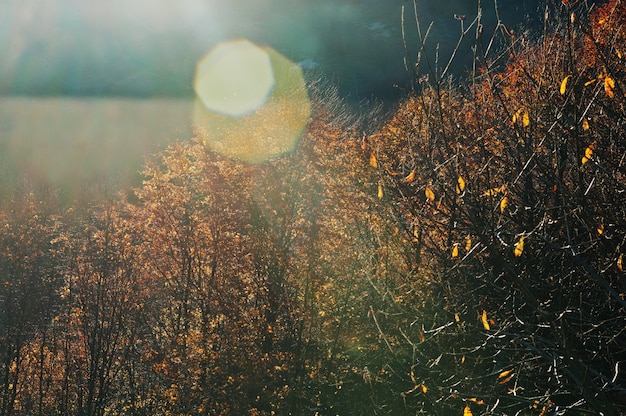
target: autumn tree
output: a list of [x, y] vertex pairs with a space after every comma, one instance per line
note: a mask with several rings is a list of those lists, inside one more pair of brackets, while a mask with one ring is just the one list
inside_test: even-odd
[[[403, 103], [390, 121], [373, 137], [385, 186], [402, 213], [402, 228], [415, 230], [422, 263], [426, 261], [441, 294], [429, 319], [420, 311], [413, 312], [424, 321], [423, 330], [391, 324], [384, 331], [403, 335], [395, 348], [400, 351], [404, 342], [412, 347], [410, 374], [413, 386], [405, 396], [413, 407], [508, 413], [534, 408], [537, 413], [570, 409], [616, 415], [623, 410], [624, 389], [619, 370], [625, 351], [621, 335], [626, 321], [622, 256], [624, 236], [622, 138], [624, 131], [623, 58], [624, 5], [615, 0], [595, 10], [584, 2], [553, 2], [546, 7], [545, 31], [536, 41], [518, 36], [500, 22], [492, 39], [483, 34], [480, 18], [462, 25], [463, 36], [475, 36], [476, 70], [467, 89], [457, 88], [436, 73], [420, 84], [422, 89]], [[493, 45], [497, 38], [503, 46], [500, 53]], [[422, 65], [429, 60], [421, 54]]]
[[[62, 276], [59, 270], [60, 260], [55, 254], [55, 247], [62, 228], [60, 218], [56, 216], [46, 203], [38, 201], [34, 194], [28, 193], [4, 205], [0, 217], [1, 230], [0, 237], [0, 411], [1, 415], [12, 415], [28, 409], [35, 411], [41, 408], [41, 398], [45, 389], [44, 382], [32, 387], [28, 385], [24, 375], [27, 371], [43, 372], [42, 367], [34, 365], [24, 351], [24, 346], [36, 338], [47, 336], [50, 323], [59, 305], [55, 293], [62, 284]], [[22, 392], [30, 387], [37, 392], [31, 397], [24, 397]]]

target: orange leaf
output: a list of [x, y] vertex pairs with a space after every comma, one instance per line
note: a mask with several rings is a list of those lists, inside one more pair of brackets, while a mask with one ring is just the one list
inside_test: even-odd
[[424, 394], [426, 394], [428, 390], [427, 386], [426, 386], [423, 384], [421, 384], [421, 389]]
[[620, 271], [623, 271], [623, 254], [620, 254], [617, 260], [617, 266]]
[[594, 143], [592, 143], [585, 149], [585, 153], [581, 160], [581, 164], [583, 164], [583, 165], [588, 162], [592, 158], [593, 154]]
[[597, 231], [599, 235], [602, 235], [604, 231], [604, 227], [603, 224], [601, 224], [597, 227]]
[[409, 183], [413, 182], [413, 181], [415, 177], [415, 170], [414, 168], [404, 180], [404, 182]]
[[498, 381], [499, 384], [504, 384], [508, 383], [512, 378], [512, 375], [509, 375], [509, 376], [505, 378]]
[[426, 187], [425, 190], [425, 195], [427, 199], [431, 202], [434, 201], [435, 197], [434, 193], [430, 187]]
[[471, 409], [467, 403], [464, 409], [463, 416], [473, 416]]
[[613, 90], [615, 86], [615, 82], [614, 81], [610, 76], [606, 76], [604, 80], [604, 86], [606, 94], [611, 98], [614, 98], [614, 94]]
[[372, 168], [377, 168], [378, 166], [378, 164], [376, 156], [374, 152], [373, 151], [370, 155], [370, 159], [369, 160], [370, 166], [374, 167]]
[[583, 118], [582, 125], [584, 131], [590, 130], [588, 129], [590, 128], [589, 123], [587, 117]]
[[509, 200], [508, 197], [505, 197], [501, 200], [500, 205], [500, 210], [502, 214], [508, 205]]
[[486, 310], [483, 310], [481, 317], [481, 319], [483, 326], [485, 330], [490, 330], [490, 327], [488, 319]]

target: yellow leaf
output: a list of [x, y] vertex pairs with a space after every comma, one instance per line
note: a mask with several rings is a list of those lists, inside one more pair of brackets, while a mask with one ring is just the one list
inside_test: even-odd
[[562, 81], [560, 85], [560, 95], [564, 95], [566, 91], [567, 83], [571, 75], [567, 75]]
[[523, 108], [518, 109], [512, 118], [512, 123], [516, 123], [519, 119], [521, 115], [523, 127], [524, 126], [525, 127], [529, 126], [530, 122], [530, 120], [529, 113]]
[[478, 399], [474, 397], [468, 399], [467, 400], [475, 403], [479, 405], [484, 405], [484, 401], [480, 399]]
[[604, 80], [604, 86], [606, 94], [611, 98], [614, 98], [614, 94], [613, 90], [615, 86], [615, 82], [614, 81], [610, 76], [606, 76]]
[[473, 414], [468, 404], [467, 403], [464, 409], [463, 416], [473, 416]]
[[501, 379], [510, 375], [513, 371], [514, 370], [505, 370], [499, 374], [498, 379]]
[[590, 129], [589, 123], [586, 117], [584, 119], [583, 117], [582, 126], [584, 131], [586, 131]]
[[425, 195], [428, 200], [432, 202], [433, 200], [434, 202], [435, 197], [434, 193], [430, 187], [426, 187], [425, 190]]
[[501, 213], [503, 213], [508, 205], [509, 200], [508, 197], [505, 197], [501, 200], [500, 205], [500, 209]]
[[466, 238], [465, 243], [465, 251], [468, 252], [469, 252], [472, 246], [472, 241], [471, 236], [468, 235]]
[[585, 149], [585, 153], [581, 160], [581, 162], [583, 165], [588, 162], [592, 158], [593, 154], [594, 143], [592, 143]]
[[483, 196], [494, 196], [501, 192], [501, 189], [503, 188], [491, 188], [483, 193]]
[[383, 188], [382, 183], [379, 183], [378, 186], [378, 195], [377, 193], [378, 199], [382, 199], [384, 195], [383, 192]]
[[465, 182], [464, 180], [460, 175], [457, 180], [457, 185], [456, 190], [457, 194], [459, 194], [463, 192], [465, 188]]
[[410, 183], [414, 180], [415, 176], [415, 170], [412, 170], [409, 174], [404, 180], [404, 182], [409, 183]]
[[455, 244], [452, 250], [452, 258], [454, 258], [458, 257], [459, 251], [458, 244]]
[[617, 260], [617, 266], [620, 271], [623, 271], [623, 254], [620, 254]]
[[421, 384], [421, 389], [424, 394], [427, 393], [428, 389], [427, 386], [426, 386], [423, 384]]
[[596, 79], [592, 79], [592, 80], [586, 82], [584, 85], [586, 87], [594, 83], [595, 81], [596, 83]]
[[483, 310], [481, 317], [481, 319], [483, 326], [485, 330], [490, 330], [490, 326], [489, 322], [487, 318], [487, 314], [486, 310]]
[[463, 365], [466, 359], [465, 355], [463, 355], [461, 359], [461, 362]]
[[523, 125], [524, 127], [528, 127], [530, 124], [530, 120], [529, 113], [526, 111], [524, 111], [523, 118]]
[[517, 257], [519, 257], [523, 254], [525, 236], [521, 236], [519, 240], [516, 244], [514, 250], [514, 255]]
[[460, 317], [458, 313], [455, 313], [455, 322], [458, 322], [456, 323], [460, 322]]
[[604, 231], [604, 227], [603, 224], [601, 224], [597, 227], [597, 231], [599, 235], [602, 235]]
[[425, 336], [423, 332], [421, 330], [418, 335], [421, 342], [425, 342]]
[[370, 155], [370, 159], [369, 160], [370, 166], [374, 167], [372, 168], [377, 168], [378, 166], [378, 164], [376, 156], [374, 152], [373, 151]]
[[514, 376], [510, 375], [508, 377], [501, 379], [497, 382], [500, 384], [505, 384], [509, 382], [512, 378]]

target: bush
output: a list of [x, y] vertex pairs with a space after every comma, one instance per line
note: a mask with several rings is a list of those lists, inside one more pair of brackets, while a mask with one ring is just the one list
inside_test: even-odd
[[[419, 387], [411, 390], [411, 399], [419, 409], [424, 401], [441, 410], [470, 408], [482, 412], [514, 413], [530, 408], [542, 413], [575, 409], [609, 415], [625, 410], [626, 396], [618, 374], [626, 349], [622, 334], [626, 323], [624, 292], [626, 285], [622, 269], [626, 225], [623, 138], [626, 131], [623, 58], [626, 9], [621, 1], [612, 1], [596, 10], [582, 3], [562, 1], [546, 9], [546, 30], [535, 43], [518, 37], [502, 25], [492, 40], [483, 40], [479, 20], [475, 21], [477, 69], [466, 88], [456, 88], [433, 72], [417, 94], [405, 101], [387, 124], [372, 139], [386, 191], [402, 213], [402, 227], [417, 236], [412, 243], [419, 246], [423, 266], [431, 270], [441, 299], [429, 321], [420, 309], [414, 312], [424, 323], [422, 332], [418, 326], [392, 328], [401, 332], [414, 353], [409, 362], [413, 383], [437, 387], [421, 395]], [[491, 57], [494, 38], [505, 45], [502, 54], [510, 57], [505, 65]]]

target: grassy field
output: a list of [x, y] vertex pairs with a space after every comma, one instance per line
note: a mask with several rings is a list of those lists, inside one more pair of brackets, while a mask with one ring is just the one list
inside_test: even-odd
[[145, 159], [171, 142], [189, 139], [192, 133], [191, 122], [192, 101], [183, 99], [75, 98], [56, 97], [46, 98], [24, 97], [1, 97], [0, 102], [0, 187], [3, 196], [9, 194], [26, 182], [36, 187], [43, 186], [63, 189], [71, 194], [80, 193], [91, 188], [100, 188], [104, 185], [135, 185], [139, 179], [137, 174]]

